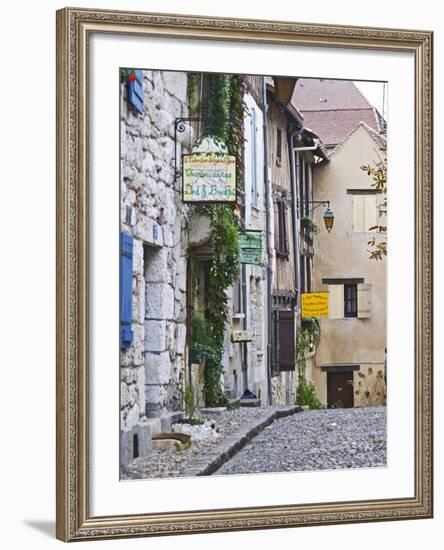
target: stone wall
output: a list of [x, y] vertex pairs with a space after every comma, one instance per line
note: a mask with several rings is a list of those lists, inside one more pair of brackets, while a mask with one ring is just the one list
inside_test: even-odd
[[[187, 74], [177, 72], [143, 71], [144, 113], [140, 115], [130, 107], [127, 101], [126, 85], [121, 86], [121, 224], [121, 231], [131, 234], [134, 240], [133, 257], [133, 286], [132, 317], [134, 336], [133, 344], [120, 354], [121, 374], [121, 431], [127, 432], [139, 425], [149, 425], [148, 418], [159, 418], [182, 408], [183, 381], [185, 368], [186, 320], [186, 238], [187, 206], [181, 202], [179, 189], [174, 182], [174, 118], [188, 115], [187, 104]], [[184, 144], [189, 142], [190, 135], [186, 132], [179, 136]], [[177, 154], [182, 155], [182, 146], [179, 142]]]

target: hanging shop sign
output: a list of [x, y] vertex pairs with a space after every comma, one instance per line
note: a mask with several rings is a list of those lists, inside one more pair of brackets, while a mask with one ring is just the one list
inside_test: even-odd
[[302, 318], [315, 317], [328, 317], [329, 312], [328, 301], [328, 292], [320, 292], [316, 293], [302, 293], [301, 297], [302, 313]]
[[261, 231], [246, 231], [239, 234], [240, 252], [240, 262], [246, 264], [252, 264], [257, 265], [261, 264], [262, 254], [262, 239], [263, 239]]
[[213, 136], [207, 136], [195, 143], [191, 154], [182, 156], [183, 201], [194, 203], [231, 203], [236, 202], [236, 157], [228, 154], [225, 144]]

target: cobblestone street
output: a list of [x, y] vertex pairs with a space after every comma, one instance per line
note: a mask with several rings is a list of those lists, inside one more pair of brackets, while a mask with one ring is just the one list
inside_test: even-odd
[[294, 407], [265, 407], [228, 411], [209, 417], [216, 427], [217, 437], [201, 441], [194, 441], [190, 448], [180, 451], [152, 450], [148, 456], [135, 460], [123, 470], [122, 479], [131, 479], [169, 477], [186, 477], [198, 475], [213, 475], [290, 471], [369, 467], [384, 466], [386, 462], [386, 407], [376, 407], [296, 412]]
[[333, 409], [303, 412], [278, 420], [268, 427], [218, 470], [215, 475], [261, 472], [272, 472], [386, 466], [386, 407], [370, 407], [368, 408], [342, 409]]

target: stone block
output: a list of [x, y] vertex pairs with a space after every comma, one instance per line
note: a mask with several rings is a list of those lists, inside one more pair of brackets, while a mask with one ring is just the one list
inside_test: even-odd
[[143, 150], [144, 148], [143, 159], [141, 169], [142, 172], [150, 176], [155, 176], [156, 172], [156, 164], [153, 156], [149, 148], [149, 143], [145, 138], [143, 141]]
[[169, 384], [171, 377], [171, 362], [169, 352], [166, 351], [161, 353], [157, 353], [147, 352], [145, 355], [145, 384]]
[[148, 455], [152, 448], [151, 439], [151, 430], [149, 424], [146, 423], [136, 426], [132, 429], [120, 432], [120, 467], [125, 466], [137, 457], [143, 457]]
[[200, 246], [206, 243], [210, 238], [210, 234], [211, 228], [210, 224], [210, 220], [209, 216], [197, 214], [192, 216], [190, 223], [189, 238], [189, 242], [190, 246]]
[[133, 239], [133, 273], [139, 274], [143, 274], [144, 260], [143, 242], [139, 239]]
[[131, 384], [136, 383], [136, 382], [138, 378], [138, 370], [140, 369], [134, 368], [122, 368], [121, 370], [120, 377], [121, 381], [126, 383], [127, 384]]
[[161, 433], [170, 432], [172, 428], [172, 425], [178, 422], [182, 417], [183, 416], [181, 411], [173, 411], [173, 412], [162, 415], [160, 419], [161, 423]]
[[163, 72], [162, 75], [164, 89], [169, 93], [177, 98], [181, 102], [187, 102], [187, 74], [184, 72]]
[[133, 292], [132, 313], [132, 317], [134, 322], [139, 324], [143, 324], [145, 316], [145, 281], [142, 275], [139, 274], [134, 277], [135, 284]]
[[160, 403], [161, 395], [160, 389], [160, 385], [158, 384], [145, 384], [145, 397], [146, 403], [152, 404], [156, 404]]
[[[182, 256], [177, 264], [176, 270], [177, 268], [176, 288], [181, 291], [185, 292], [187, 288], [187, 259]], [[176, 296], [177, 298], [177, 293]]]
[[135, 384], [131, 384], [129, 385], [124, 382], [121, 382], [120, 401], [120, 406], [123, 407], [127, 407], [127, 406], [131, 407], [136, 404], [138, 397], [137, 388]]
[[165, 319], [173, 319], [174, 313], [174, 290], [168, 283], [148, 283], [146, 286], [146, 319], [153, 319], [161, 320]]
[[154, 352], [161, 352], [165, 351], [168, 347], [167, 342], [167, 324], [165, 320], [149, 320], [145, 322], [145, 351]]
[[133, 330], [134, 334], [133, 341], [129, 348], [126, 350], [120, 350], [120, 365], [123, 367], [131, 367], [143, 365], [144, 361], [143, 357], [144, 347], [144, 329], [143, 325], [133, 324]]
[[130, 429], [139, 424], [139, 420], [140, 414], [139, 406], [135, 403], [128, 411], [125, 418], [125, 425], [126, 429]]
[[152, 213], [150, 211], [146, 217], [146, 215], [140, 216], [135, 227], [133, 232], [134, 236], [142, 240], [146, 243], [151, 244], [155, 246], [162, 246], [163, 242], [163, 236], [158, 224], [154, 221], [148, 216]]
[[164, 95], [164, 88], [162, 76], [159, 71], [153, 71], [152, 76], [153, 74], [153, 92], [151, 100], [152, 105], [156, 107], [160, 106], [162, 104]]
[[172, 115], [168, 111], [161, 109], [156, 109], [153, 113], [153, 118], [152, 120], [154, 124], [158, 129], [160, 131], [165, 135], [174, 132], [174, 123]]
[[180, 324], [176, 326], [176, 352], [178, 355], [182, 355], [185, 353], [186, 335], [186, 327], [184, 324]]
[[158, 249], [152, 249], [147, 252], [145, 266], [145, 279], [147, 283], [160, 283], [169, 281], [168, 262], [168, 256], [169, 252], [166, 246]]

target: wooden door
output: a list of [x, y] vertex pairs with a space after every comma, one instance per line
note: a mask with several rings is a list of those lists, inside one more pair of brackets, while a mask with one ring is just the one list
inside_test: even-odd
[[353, 383], [353, 372], [327, 372], [327, 401], [328, 407], [338, 407], [351, 408], [354, 406]]

